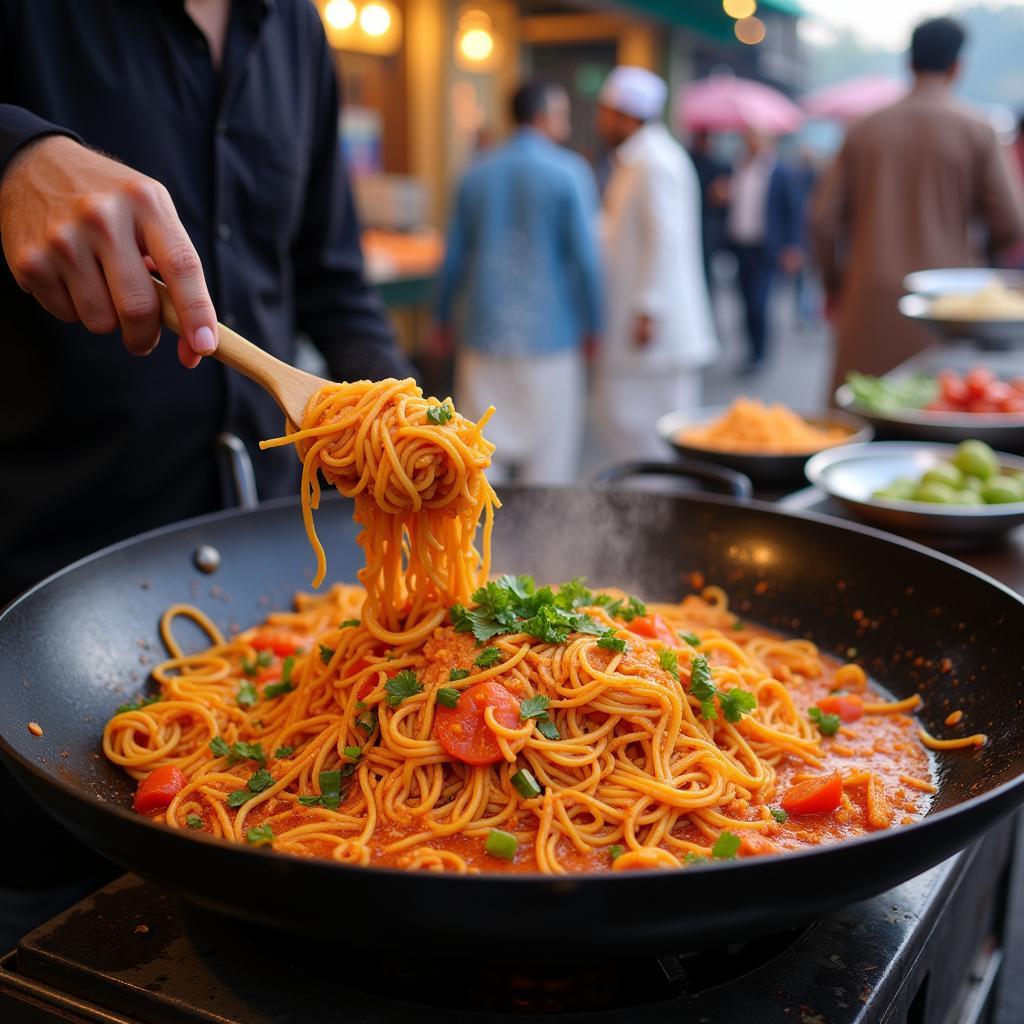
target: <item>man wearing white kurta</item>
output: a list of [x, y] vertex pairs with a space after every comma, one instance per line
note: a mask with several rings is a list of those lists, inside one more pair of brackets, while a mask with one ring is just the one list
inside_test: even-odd
[[613, 146], [612, 173], [606, 189], [601, 229], [605, 274], [605, 329], [597, 366], [594, 418], [605, 445], [616, 458], [663, 458], [668, 452], [654, 429], [660, 415], [700, 404], [701, 371], [719, 352], [702, 265], [699, 183], [690, 158], [660, 122], [668, 90], [663, 79], [640, 67], [621, 66], [612, 71], [599, 94], [598, 130], [608, 145]]

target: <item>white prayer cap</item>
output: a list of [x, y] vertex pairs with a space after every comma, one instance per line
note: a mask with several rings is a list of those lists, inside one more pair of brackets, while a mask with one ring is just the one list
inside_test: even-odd
[[623, 65], [614, 68], [605, 80], [598, 97], [600, 103], [617, 111], [642, 121], [647, 121], [657, 118], [662, 114], [667, 98], [667, 86], [664, 80], [649, 70], [636, 66]]

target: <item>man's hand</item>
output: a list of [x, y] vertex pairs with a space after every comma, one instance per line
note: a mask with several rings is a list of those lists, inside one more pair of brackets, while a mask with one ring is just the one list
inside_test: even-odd
[[0, 235], [7, 263], [20, 287], [34, 296], [51, 314], [66, 322], [80, 321], [93, 333], [108, 333], [120, 326], [125, 346], [136, 355], [149, 354], [160, 339], [159, 299], [149, 273], [151, 266], [162, 274], [185, 332], [178, 345], [179, 360], [190, 369], [216, 348], [216, 315], [206, 287], [200, 260], [162, 184], [62, 136], [49, 136], [30, 143], [16, 155], [0, 181]]
[[640, 348], [645, 348], [649, 345], [653, 338], [655, 330], [655, 322], [653, 318], [645, 314], [638, 314], [634, 323], [634, 334], [633, 338], [635, 347]]

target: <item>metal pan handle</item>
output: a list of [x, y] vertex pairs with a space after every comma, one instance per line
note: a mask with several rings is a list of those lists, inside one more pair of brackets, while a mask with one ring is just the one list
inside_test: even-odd
[[671, 462], [651, 461], [636, 461], [614, 465], [598, 472], [593, 478], [594, 483], [612, 486], [619, 484], [635, 476], [650, 475], [673, 476], [694, 479], [718, 491], [726, 493], [740, 500], [751, 499], [753, 492], [751, 480], [745, 475], [725, 467], [681, 458]]
[[238, 507], [245, 509], [251, 509], [258, 506], [259, 501], [252, 462], [244, 442], [235, 434], [226, 431], [219, 434], [216, 440], [217, 451], [226, 464], [227, 477], [231, 482]]

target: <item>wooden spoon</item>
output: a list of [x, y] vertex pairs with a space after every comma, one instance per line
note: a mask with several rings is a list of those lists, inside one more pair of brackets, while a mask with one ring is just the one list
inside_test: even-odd
[[[253, 380], [272, 396], [292, 424], [301, 425], [306, 407], [312, 395], [328, 384], [326, 380], [296, 368], [276, 358], [244, 338], [223, 324], [217, 322], [218, 346], [211, 356]], [[160, 302], [162, 324], [179, 335], [183, 331], [166, 285], [154, 278]]]

